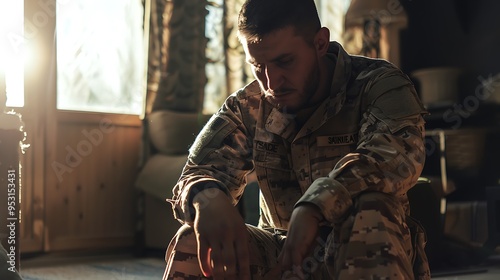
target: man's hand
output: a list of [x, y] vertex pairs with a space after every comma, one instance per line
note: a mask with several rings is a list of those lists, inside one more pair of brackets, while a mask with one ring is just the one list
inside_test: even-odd
[[282, 270], [288, 270], [292, 269], [294, 273], [304, 278], [302, 269], [303, 267], [303, 260], [310, 252], [311, 248], [315, 243], [315, 239], [318, 233], [319, 223], [323, 218], [318, 207], [312, 204], [303, 204], [295, 208], [292, 214], [286, 239], [281, 252], [278, 258], [278, 260], [282, 267]]
[[[193, 200], [193, 204], [196, 210], [196, 217], [194, 223], [194, 228], [198, 245], [198, 258], [201, 269], [206, 277], [212, 276], [214, 280], [223, 279], [235, 279], [250, 280], [248, 233], [242, 217], [237, 210], [231, 203], [229, 198], [220, 190], [211, 188], [203, 191], [197, 194]], [[208, 201], [204, 198], [211, 197]]]

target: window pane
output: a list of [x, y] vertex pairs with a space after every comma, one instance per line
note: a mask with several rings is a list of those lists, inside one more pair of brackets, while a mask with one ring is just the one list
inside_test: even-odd
[[216, 112], [228, 95], [227, 90], [226, 72], [225, 61], [223, 29], [223, 22], [224, 18], [223, 13], [224, 0], [215, 0], [209, 2], [207, 6], [208, 13], [206, 17], [205, 35], [208, 39], [206, 50], [207, 61], [206, 66], [206, 70], [207, 82], [205, 88], [205, 93], [203, 111], [206, 114], [212, 114]]
[[315, 0], [319, 15], [322, 25], [328, 27], [330, 31], [330, 40], [338, 42], [342, 44], [343, 43], [344, 21], [344, 17], [347, 10], [350, 4], [351, 0]]
[[[24, 1], [0, 1], [0, 72], [5, 72], [5, 77], [7, 97], [6, 105], [9, 107], [24, 107], [24, 17]], [[4, 94], [3, 89], [0, 89], [0, 94]]]
[[141, 0], [74, 0], [70, 1], [57, 1], [57, 108], [67, 110], [92, 111], [114, 113], [141, 114], [143, 105], [144, 50], [143, 43], [143, 8]]

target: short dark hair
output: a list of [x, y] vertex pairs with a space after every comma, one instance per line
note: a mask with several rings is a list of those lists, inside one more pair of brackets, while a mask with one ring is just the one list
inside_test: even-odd
[[286, 27], [291, 26], [295, 28], [295, 32], [300, 35], [305, 37], [312, 36], [311, 39], [321, 27], [321, 25], [314, 0], [246, 0], [240, 11], [238, 19], [238, 30], [240, 39], [244, 38], [249, 41], [255, 41], [272, 32]]

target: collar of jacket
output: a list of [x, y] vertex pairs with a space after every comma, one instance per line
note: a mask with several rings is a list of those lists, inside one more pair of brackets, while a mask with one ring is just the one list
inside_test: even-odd
[[305, 136], [316, 130], [320, 127], [330, 118], [337, 114], [340, 110], [345, 102], [347, 81], [349, 80], [351, 71], [351, 57], [342, 47], [338, 42], [330, 42], [328, 54], [335, 57], [336, 63], [331, 86], [330, 96], [323, 101], [302, 127], [298, 133], [292, 133], [295, 129], [294, 120], [290, 115], [283, 113], [274, 107], [268, 116], [266, 123], [266, 130], [275, 134], [281, 135], [285, 138], [289, 138], [293, 135], [294, 140]]

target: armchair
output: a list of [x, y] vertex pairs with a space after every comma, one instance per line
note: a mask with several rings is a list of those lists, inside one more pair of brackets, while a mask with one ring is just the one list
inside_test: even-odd
[[193, 113], [184, 113], [167, 110], [158, 110], [152, 112], [145, 117], [143, 125], [144, 129], [143, 137], [144, 157], [135, 185], [142, 192], [139, 207], [139, 218], [138, 229], [143, 240], [139, 240], [146, 248], [165, 249], [181, 224], [173, 218], [172, 209], [165, 199], [172, 196], [172, 189], [179, 177], [186, 162], [189, 147], [210, 116]]

